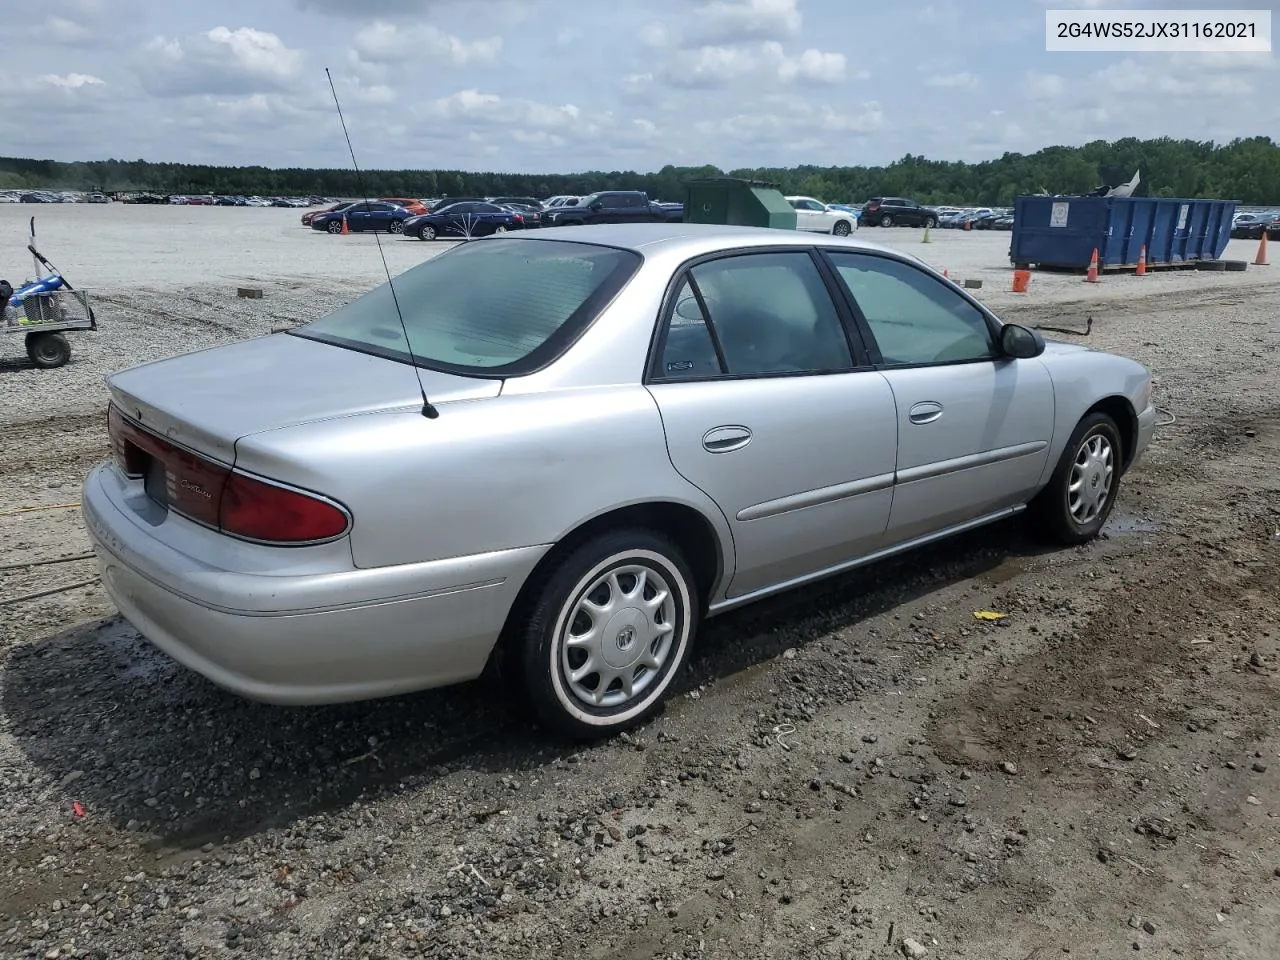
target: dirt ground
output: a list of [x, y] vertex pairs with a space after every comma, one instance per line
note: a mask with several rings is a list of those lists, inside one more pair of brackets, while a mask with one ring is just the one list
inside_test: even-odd
[[[484, 683], [379, 702], [318, 709], [269, 708], [227, 695], [153, 651], [119, 618], [97, 583], [75, 501], [84, 471], [106, 455], [102, 373], [167, 353], [251, 335], [342, 301], [376, 280], [376, 270], [335, 286], [311, 260], [290, 274], [270, 231], [248, 239], [247, 259], [273, 263], [263, 301], [237, 301], [233, 282], [202, 282], [193, 266], [154, 283], [129, 276], [127, 255], [100, 276], [102, 330], [76, 341], [76, 360], [61, 371], [32, 371], [10, 350], [1, 371], [0, 453], [0, 957], [361, 957], [805, 960], [902, 956], [999, 960], [1132, 956], [1273, 960], [1280, 937], [1280, 625], [1280, 268], [1105, 277], [1101, 284], [1037, 274], [1027, 295], [1008, 293], [1007, 236], [947, 235], [924, 247], [916, 230], [865, 230], [863, 237], [902, 245], [956, 272], [987, 278], [980, 293], [1010, 319], [1092, 333], [1051, 335], [1133, 355], [1155, 371], [1163, 424], [1145, 459], [1127, 479], [1105, 537], [1081, 549], [1044, 551], [1011, 522], [708, 622], [687, 680], [662, 716], [635, 734], [591, 748], [569, 748], [530, 728]], [[291, 210], [272, 229], [331, 258], [344, 238], [303, 235]], [[91, 232], [45, 252], [75, 280], [76, 243], [100, 244]], [[994, 624], [974, 618], [978, 610], [1009, 614]], [[228, 277], [252, 272], [228, 260]]]

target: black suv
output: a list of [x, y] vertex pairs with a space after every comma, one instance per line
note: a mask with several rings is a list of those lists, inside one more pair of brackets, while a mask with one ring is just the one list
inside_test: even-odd
[[870, 199], [863, 207], [859, 222], [863, 225], [877, 225], [885, 227], [897, 225], [905, 225], [937, 228], [939, 221], [939, 214], [935, 209], [924, 207], [911, 200], [897, 197], [879, 197]]

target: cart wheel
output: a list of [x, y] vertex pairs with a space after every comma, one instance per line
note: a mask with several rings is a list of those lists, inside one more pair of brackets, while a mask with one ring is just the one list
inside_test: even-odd
[[70, 344], [62, 333], [34, 333], [27, 335], [26, 342], [27, 353], [32, 363], [39, 368], [49, 369], [60, 367], [69, 361], [71, 354]]

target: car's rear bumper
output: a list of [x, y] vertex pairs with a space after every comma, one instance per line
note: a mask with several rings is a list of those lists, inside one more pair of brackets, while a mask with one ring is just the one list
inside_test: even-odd
[[547, 548], [531, 547], [425, 563], [336, 573], [285, 576], [217, 570], [161, 541], [113, 497], [112, 468], [105, 465], [88, 474], [83, 491], [83, 513], [105, 588], [123, 615], [149, 642], [182, 664], [235, 694], [264, 702], [295, 705], [361, 700], [442, 686], [474, 678], [481, 673], [517, 593]]

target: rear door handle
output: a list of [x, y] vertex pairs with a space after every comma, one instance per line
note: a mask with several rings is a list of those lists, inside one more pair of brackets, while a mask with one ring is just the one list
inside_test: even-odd
[[909, 419], [911, 423], [919, 425], [927, 424], [935, 421], [943, 415], [943, 408], [941, 404], [930, 401], [918, 403], [911, 407], [909, 414]]
[[752, 438], [752, 433], [750, 429], [744, 426], [734, 425], [726, 425], [713, 428], [705, 433], [702, 439], [703, 448], [712, 453], [725, 453], [740, 449], [748, 444]]

